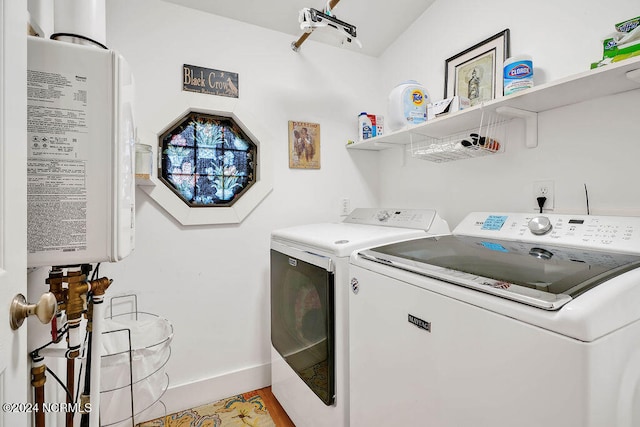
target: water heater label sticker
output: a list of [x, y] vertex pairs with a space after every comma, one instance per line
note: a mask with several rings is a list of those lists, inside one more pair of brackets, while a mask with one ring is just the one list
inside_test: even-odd
[[497, 231], [501, 229], [506, 221], [508, 217], [507, 216], [491, 215], [484, 220], [482, 227], [482, 230], [488, 230]]
[[69, 159], [86, 159], [87, 155], [86, 145], [88, 141], [87, 112], [88, 108], [88, 77], [79, 75], [69, 75], [33, 70], [28, 70], [28, 123], [27, 127], [28, 137], [28, 156], [32, 158]]
[[34, 253], [45, 251], [79, 251], [87, 249], [87, 218], [86, 161], [63, 161], [29, 159], [27, 163], [28, 175], [28, 192], [27, 196], [28, 210], [28, 253]]
[[28, 182], [27, 196], [28, 210], [28, 252], [33, 253], [50, 251], [63, 252], [83, 251], [87, 249], [87, 162], [89, 153], [88, 120], [89, 78], [79, 73], [61, 73], [29, 69], [27, 75], [27, 90]]

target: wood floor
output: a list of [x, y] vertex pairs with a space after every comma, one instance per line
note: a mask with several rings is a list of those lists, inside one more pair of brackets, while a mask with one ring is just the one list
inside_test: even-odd
[[277, 427], [296, 427], [293, 423], [273, 394], [270, 386], [255, 391], [260, 395], [260, 396], [264, 402], [269, 412], [269, 414], [275, 423]]

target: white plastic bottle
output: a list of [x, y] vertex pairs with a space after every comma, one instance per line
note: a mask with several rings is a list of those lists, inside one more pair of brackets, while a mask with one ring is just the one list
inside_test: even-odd
[[361, 112], [358, 117], [359, 139], [361, 141], [371, 138], [373, 136], [373, 132], [372, 123], [366, 112]]
[[389, 113], [389, 117], [387, 125], [391, 130], [397, 130], [409, 125], [421, 124], [427, 120], [427, 107], [430, 101], [426, 88], [415, 80], [409, 80], [400, 84], [393, 89], [389, 96], [389, 103], [388, 107]]

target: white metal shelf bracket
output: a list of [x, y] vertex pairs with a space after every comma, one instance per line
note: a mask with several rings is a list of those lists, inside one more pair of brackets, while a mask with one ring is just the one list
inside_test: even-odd
[[635, 69], [637, 70], [632, 70], [627, 72], [626, 75], [627, 78], [635, 82], [640, 84], [640, 69]]
[[521, 118], [525, 120], [525, 146], [528, 148], [535, 148], [538, 144], [538, 113], [507, 106], [496, 107], [496, 113], [510, 117]]

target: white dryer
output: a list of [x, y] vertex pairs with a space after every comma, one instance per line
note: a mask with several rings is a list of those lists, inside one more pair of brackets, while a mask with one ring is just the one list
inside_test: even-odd
[[387, 243], [450, 233], [448, 225], [434, 210], [376, 209], [355, 209], [342, 223], [324, 223], [299, 226], [273, 231], [271, 241], [271, 296], [272, 392], [297, 427], [311, 426], [344, 427], [349, 424], [348, 324], [349, 256], [355, 250]]
[[449, 236], [418, 239], [364, 250], [352, 255], [350, 272], [353, 284], [349, 302], [350, 328], [351, 426], [416, 425], [447, 427], [640, 427], [640, 218], [573, 215], [549, 215], [472, 213]]

